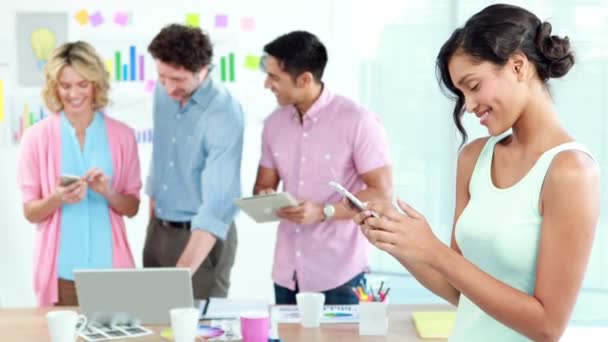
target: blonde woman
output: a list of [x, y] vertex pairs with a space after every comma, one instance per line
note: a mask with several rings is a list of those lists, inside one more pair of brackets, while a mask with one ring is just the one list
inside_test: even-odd
[[[85, 42], [78, 41], [61, 45], [54, 51], [45, 68], [45, 83], [42, 94], [47, 106], [54, 114], [27, 130], [22, 140], [18, 166], [18, 181], [22, 194], [24, 215], [28, 221], [37, 224], [37, 232], [34, 262], [34, 287], [40, 305], [78, 305], [75, 289], [73, 270], [81, 268], [126, 268], [135, 266], [127, 239], [123, 216], [133, 217], [139, 209], [139, 193], [141, 186], [139, 159], [133, 131], [126, 125], [105, 115], [102, 110], [108, 103], [109, 78], [101, 59], [92, 46]], [[61, 175], [75, 175], [79, 178], [69, 185], [61, 181]]]

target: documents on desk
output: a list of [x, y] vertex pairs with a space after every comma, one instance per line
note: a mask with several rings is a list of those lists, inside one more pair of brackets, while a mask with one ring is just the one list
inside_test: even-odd
[[[321, 324], [342, 323], [355, 323], [359, 322], [358, 305], [324, 305], [323, 312], [321, 319]], [[298, 309], [296, 305], [278, 305], [280, 306], [273, 307], [271, 315], [276, 322], [281, 323], [300, 323], [300, 317]]]
[[233, 299], [212, 297], [207, 300], [202, 300], [200, 304], [201, 315], [201, 319], [236, 319], [240, 317], [241, 313], [248, 311], [263, 311], [268, 312], [270, 304], [267, 300], [261, 299]]
[[123, 339], [136, 338], [154, 334], [152, 331], [145, 327], [140, 325], [117, 325], [105, 326], [90, 324], [78, 335], [84, 340], [90, 342], [97, 342], [114, 340], [118, 339], [123, 340]]

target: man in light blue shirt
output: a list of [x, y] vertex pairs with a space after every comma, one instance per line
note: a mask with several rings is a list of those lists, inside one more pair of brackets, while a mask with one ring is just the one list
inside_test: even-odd
[[237, 240], [236, 231], [233, 220], [237, 210], [233, 203], [233, 199], [241, 196], [240, 171], [244, 126], [241, 106], [222, 84], [213, 80], [209, 74], [212, 55], [212, 47], [209, 38], [201, 29], [172, 24], [162, 29], [149, 45], [148, 50], [155, 59], [160, 84], [156, 88], [154, 99], [154, 131], [152, 160], [145, 190], [150, 197], [151, 213], [143, 255], [144, 267], [189, 267], [192, 273], [193, 289], [195, 298], [226, 297], [230, 283], [230, 271], [234, 262]]

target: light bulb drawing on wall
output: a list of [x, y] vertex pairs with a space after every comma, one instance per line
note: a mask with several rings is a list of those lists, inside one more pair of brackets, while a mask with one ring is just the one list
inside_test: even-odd
[[38, 68], [42, 69], [47, 62], [49, 57], [51, 53], [55, 47], [57, 42], [57, 38], [53, 32], [47, 28], [38, 28], [31, 33], [30, 38], [30, 44], [33, 50], [36, 57]]

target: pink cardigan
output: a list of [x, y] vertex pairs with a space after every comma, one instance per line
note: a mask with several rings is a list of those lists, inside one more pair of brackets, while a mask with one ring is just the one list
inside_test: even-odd
[[[60, 177], [61, 163], [61, 142], [60, 115], [53, 114], [27, 130], [21, 142], [18, 164], [18, 182], [21, 190], [23, 203], [47, 197], [53, 193]], [[40, 306], [50, 306], [58, 301], [58, 286], [57, 265], [60, 231], [61, 210], [58, 210], [37, 225], [34, 261], [34, 287]], [[126, 125], [105, 115], [106, 127], [114, 171], [112, 186], [118, 192], [138, 197], [142, 184], [137, 146], [133, 130]], [[112, 227], [113, 255], [113, 267], [118, 268], [134, 268], [134, 262], [127, 238], [124, 221], [121, 215], [110, 209], [110, 219]]]

